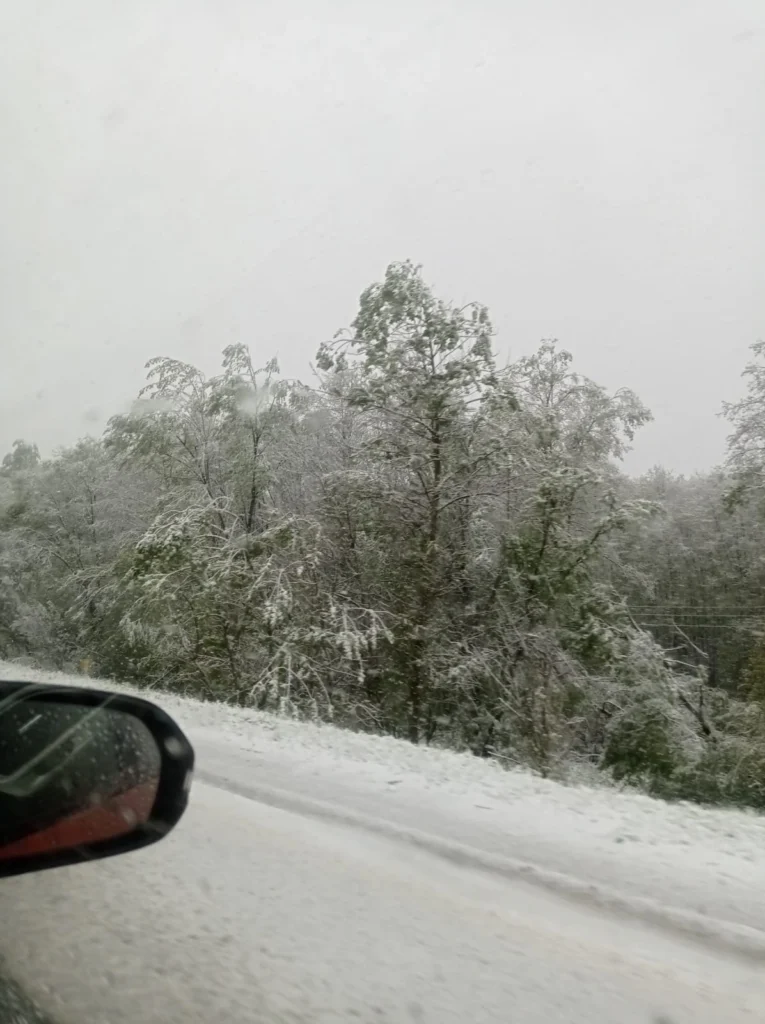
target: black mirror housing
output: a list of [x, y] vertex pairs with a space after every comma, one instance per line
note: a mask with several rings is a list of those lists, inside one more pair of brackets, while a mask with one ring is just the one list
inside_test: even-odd
[[194, 765], [194, 749], [172, 718], [155, 704], [141, 698], [83, 687], [0, 681], [0, 878], [114, 856], [147, 846], [163, 838], [175, 827], [186, 809]]

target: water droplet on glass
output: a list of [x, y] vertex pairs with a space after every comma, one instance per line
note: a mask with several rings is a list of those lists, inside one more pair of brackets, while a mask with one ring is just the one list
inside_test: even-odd
[[139, 822], [136, 813], [130, 808], [123, 808], [121, 811], [121, 816], [128, 826], [134, 827]]

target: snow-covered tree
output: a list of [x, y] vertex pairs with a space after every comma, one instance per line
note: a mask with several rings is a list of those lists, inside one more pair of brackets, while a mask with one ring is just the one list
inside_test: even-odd
[[58, 666], [87, 663], [94, 672], [235, 702], [461, 748], [549, 774], [565, 774], [570, 762], [585, 760], [620, 780], [668, 797], [765, 806], [765, 613], [760, 601], [765, 575], [761, 524], [765, 419], [765, 348], [756, 345], [745, 400], [725, 408], [734, 426], [726, 468], [685, 481], [659, 469], [636, 481], [622, 475], [620, 461], [649, 414], [630, 390], [610, 392], [575, 371], [571, 355], [549, 340], [533, 355], [496, 368], [489, 312], [475, 303], [461, 308], [435, 296], [414, 263], [395, 263], [362, 294], [352, 326], [318, 349], [316, 386], [282, 380], [273, 360], [260, 368], [242, 343], [224, 348], [220, 374], [208, 377], [192, 365], [163, 356], [147, 363], [147, 382], [128, 414], [112, 418], [102, 439], [86, 439], [43, 460], [34, 445], [18, 440], [0, 464], [0, 656], [32, 656]]
[[495, 379], [491, 345], [492, 329], [486, 308], [475, 304], [460, 309], [435, 297], [414, 264], [407, 262], [388, 266], [383, 282], [366, 288], [350, 330], [320, 348], [317, 363], [324, 375], [324, 389], [345, 407], [362, 413], [355, 456], [332, 481], [335, 503], [348, 505], [350, 494], [359, 508], [353, 519], [366, 523], [365, 534], [374, 533], [377, 542], [365, 551], [387, 580], [387, 599], [395, 620], [395, 644], [385, 683], [406, 722], [406, 735], [415, 742], [432, 732], [432, 695], [444, 678], [454, 637], [451, 625], [454, 596], [465, 584], [464, 536], [460, 536], [460, 516], [464, 527], [482, 461], [471, 442], [477, 431], [472, 410]]

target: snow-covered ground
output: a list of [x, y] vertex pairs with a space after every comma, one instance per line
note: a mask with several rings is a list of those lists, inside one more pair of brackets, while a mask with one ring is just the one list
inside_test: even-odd
[[669, 804], [640, 795], [610, 789], [566, 786], [463, 754], [345, 731], [326, 725], [293, 722], [275, 716], [90, 680], [0, 664], [0, 678], [44, 679], [120, 689], [156, 699], [182, 725], [197, 749], [199, 777], [235, 790], [246, 789], [266, 802], [351, 823], [354, 819], [379, 831], [413, 830], [413, 840], [448, 839], [469, 848], [477, 864], [519, 872], [544, 884], [664, 918], [739, 939], [765, 956], [765, 817], [753, 813]]
[[[185, 1021], [209, 1019], [190, 1012], [185, 985], [192, 985], [199, 1006], [223, 1019], [276, 1021], [417, 1020], [652, 1022], [651, 1013], [673, 1020], [765, 1020], [765, 959], [765, 819], [752, 814], [673, 805], [605, 788], [567, 787], [460, 754], [154, 693], [147, 694], [175, 716], [195, 745], [198, 770], [190, 809], [176, 832], [159, 846], [116, 861], [20, 879], [11, 898], [0, 890], [4, 919], [21, 920], [23, 940], [9, 958], [20, 970], [38, 946], [68, 994], [60, 1006], [80, 1014], [91, 1005], [71, 987], [80, 962], [51, 932], [48, 916], [65, 905], [81, 946], [108, 958], [110, 976], [120, 979], [91, 1002], [103, 1014], [79, 1020], [160, 1020], [114, 1004], [115, 991], [138, 985], [148, 969], [141, 929], [158, 928], [172, 952], [155, 963], [147, 1004], [182, 1007]], [[6, 663], [0, 676], [62, 682], [66, 679]], [[94, 925], [121, 907], [131, 922], [125, 933]], [[211, 1000], [225, 974], [228, 995]], [[149, 905], [158, 902], [164, 924], [158, 925]], [[208, 944], [221, 942], [217, 967]]]

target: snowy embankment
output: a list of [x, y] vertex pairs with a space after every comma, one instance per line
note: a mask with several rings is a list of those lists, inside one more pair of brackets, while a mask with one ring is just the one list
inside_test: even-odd
[[386, 738], [358, 734], [323, 725], [292, 722], [271, 715], [90, 680], [0, 662], [0, 677], [96, 686], [139, 693], [156, 701], [178, 720], [196, 747], [199, 780], [265, 803], [393, 837], [459, 864], [536, 883], [571, 898], [644, 920], [765, 960], [765, 817], [746, 812], [666, 804], [644, 796], [609, 789], [566, 786], [519, 771], [508, 772], [491, 763], [470, 756]]

